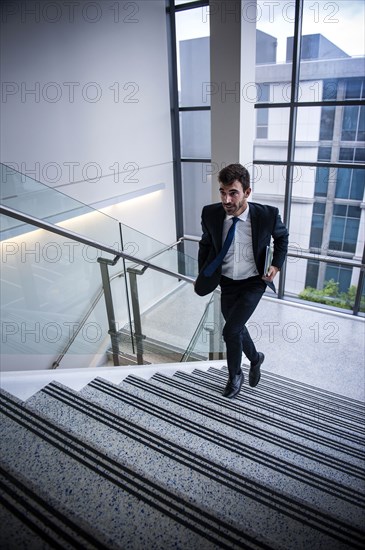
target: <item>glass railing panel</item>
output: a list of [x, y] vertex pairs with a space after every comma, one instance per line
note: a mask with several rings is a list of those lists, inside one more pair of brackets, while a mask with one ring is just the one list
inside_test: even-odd
[[[119, 222], [112, 217], [89, 206], [24, 174], [18, 172], [12, 167], [0, 164], [0, 175], [1, 179], [0, 194], [2, 204], [26, 214], [50, 223], [59, 225], [64, 228], [82, 235], [90, 239], [119, 250], [121, 245]], [[34, 227], [7, 216], [2, 222], [2, 232], [3, 238], [9, 239], [34, 230]], [[93, 257], [91, 250], [87, 247], [83, 247], [85, 256]]]
[[[151, 260], [157, 254], [166, 249], [166, 242], [161, 242], [120, 222], [128, 212], [114, 205], [107, 208], [112, 215], [101, 212], [61, 192], [17, 171], [12, 167], [1, 164], [1, 202], [6, 206], [47, 222], [52, 223], [118, 250], [123, 250], [129, 255], [156, 262], [159, 266], [195, 276], [197, 272], [195, 260], [176, 252], [165, 253], [155, 260]], [[164, 184], [147, 185], [148, 182], [157, 182], [156, 166], [148, 169], [135, 169], [132, 174], [127, 171], [125, 184], [134, 182], [138, 188], [135, 192], [149, 191], [159, 188]], [[9, 239], [15, 236], [33, 231], [34, 227], [7, 216], [3, 223], [3, 238]], [[93, 261], [97, 255], [103, 256], [101, 252], [80, 244], [70, 244], [69, 247], [76, 246], [81, 247], [87, 261]], [[133, 194], [126, 193], [126, 197]]]
[[[149, 362], [172, 362], [179, 361], [189, 343], [204, 309], [206, 300], [201, 298], [194, 294], [193, 285], [150, 268], [145, 268], [136, 262], [126, 261], [128, 293], [131, 302], [132, 290], [130, 286], [130, 277], [128, 271], [132, 269], [138, 273], [136, 277], [143, 338], [143, 346], [145, 350], [144, 359]], [[122, 240], [125, 252], [150, 263], [160, 268], [187, 276], [194, 280], [198, 273], [197, 259], [185, 254], [177, 249], [180, 244], [168, 249], [165, 244], [142, 233], [126, 225], [121, 224]], [[117, 310], [116, 316], [118, 324], [121, 328], [121, 339], [120, 346], [123, 354], [136, 355], [137, 349], [137, 341], [130, 335], [136, 331], [131, 328], [125, 305]], [[180, 327], [184, 318], [184, 328]], [[131, 316], [133, 307], [130, 302]], [[181, 318], [177, 312], [181, 311]]]
[[164, 250], [169, 243], [163, 243], [125, 224], [121, 223], [121, 229], [123, 248], [126, 253], [137, 257], [143, 260], [148, 260], [154, 256], [153, 264], [155, 260], [155, 256]]
[[100, 298], [91, 310], [86, 306], [85, 318], [81, 317], [73, 324], [72, 331], [70, 330], [66, 336], [64, 343], [54, 362], [54, 368], [83, 368], [105, 366], [108, 361], [107, 350], [111, 347], [108, 322], [103, 294], [102, 294]]
[[[95, 365], [103, 363], [106, 350], [111, 347], [98, 257], [114, 258], [94, 248], [3, 216], [2, 221], [2, 245], [5, 268], [2, 280], [3, 304], [2, 317], [7, 328], [5, 354], [14, 356], [30, 355], [29, 368], [50, 368], [55, 361], [64, 367]], [[2, 201], [5, 205], [45, 221], [62, 225], [64, 228], [151, 263], [163, 269], [195, 278], [198, 272], [197, 260], [180, 252], [181, 244], [168, 249], [166, 244], [150, 237], [63, 194], [9, 168], [2, 166]], [[111, 281], [115, 314], [122, 352], [135, 354], [136, 349], [130, 335], [135, 329], [129, 325], [132, 310], [129, 274], [125, 277], [125, 268], [137, 268], [141, 274], [137, 275], [140, 311], [142, 316], [143, 334], [149, 342], [156, 342], [169, 350], [177, 350], [183, 354], [192, 338], [210, 298], [201, 298], [194, 294], [193, 285], [149, 268], [145, 269], [136, 262], [120, 260], [117, 264], [108, 268]], [[170, 357], [176, 361], [176, 354]]]
[[157, 266], [182, 274], [194, 279], [198, 276], [198, 265], [197, 258], [192, 257], [179, 251], [175, 248], [168, 250], [163, 251], [161, 254], [152, 258], [150, 262]]
[[183, 362], [188, 362], [194, 360], [195, 357], [201, 357], [205, 360], [209, 360], [210, 355], [211, 335], [211, 330], [214, 330], [214, 314], [212, 304], [214, 298], [212, 294], [209, 301], [206, 304], [203, 314], [196, 328], [181, 360]]
[[[149, 269], [142, 275], [137, 275], [138, 294], [141, 317], [143, 356], [144, 360], [152, 363], [175, 362], [180, 361], [189, 345], [211, 297], [200, 297], [195, 294], [192, 284]], [[131, 295], [130, 281], [128, 278], [128, 287]], [[131, 338], [125, 333], [126, 342]], [[125, 331], [129, 331], [129, 326], [125, 326]]]
[[[93, 309], [88, 311], [87, 320], [83, 323], [78, 323], [76, 328], [80, 328], [70, 342], [67, 342], [63, 352], [58, 358], [60, 368], [85, 367], [102, 367], [114, 365], [112, 351], [111, 337], [109, 331], [109, 326], [106, 311], [104, 296], [103, 293]], [[118, 336], [118, 343], [120, 354], [119, 365], [124, 365], [123, 358], [127, 353], [129, 360], [133, 353], [133, 348], [125, 345], [122, 335], [124, 331], [122, 323], [117, 323], [117, 328], [120, 332], [120, 336]], [[128, 309], [125, 308], [120, 318], [123, 318], [124, 312], [128, 313]], [[123, 324], [129, 326], [128, 321]]]
[[[123, 246], [123, 250], [127, 253], [162, 268], [189, 276], [196, 279], [198, 272], [197, 258], [192, 257], [179, 251], [177, 245], [167, 250], [167, 245], [134, 229], [121, 223], [121, 229]], [[129, 267], [133, 265], [133, 262], [128, 262]]]
[[222, 359], [225, 355], [225, 350], [222, 332], [224, 321], [220, 309], [220, 292], [216, 291], [209, 296], [210, 298], [206, 305], [204, 312], [182, 359], [185, 362], [202, 359], [206, 360], [217, 359]]
[[[49, 369], [62, 352], [88, 310], [93, 299], [101, 288], [100, 268], [95, 250], [90, 248], [90, 254], [86, 255], [83, 247], [78, 243], [39, 229], [35, 229], [25, 234], [2, 240], [1, 271], [2, 364], [2, 370]], [[73, 354], [85, 355], [85, 361], [76, 361], [68, 366], [88, 366], [94, 354], [98, 352], [107, 333], [105, 305], [101, 302], [82, 328], [80, 345], [73, 348]], [[5, 216], [1, 216], [1, 226], [6, 221]]]

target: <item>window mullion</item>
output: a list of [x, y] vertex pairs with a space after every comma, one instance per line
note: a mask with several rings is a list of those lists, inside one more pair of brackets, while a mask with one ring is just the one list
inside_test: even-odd
[[[300, 69], [301, 45], [302, 30], [303, 8], [304, 0], [297, 0], [295, 7], [295, 23], [294, 28], [293, 51], [292, 67], [291, 90], [290, 106], [289, 127], [286, 177], [285, 187], [283, 221], [289, 229], [290, 223], [291, 199], [293, 183], [293, 165], [291, 164], [294, 160], [295, 154], [295, 142], [297, 119], [297, 108], [295, 104], [298, 100]], [[282, 298], [284, 294], [286, 266], [285, 263], [281, 273], [278, 291], [278, 297]]]

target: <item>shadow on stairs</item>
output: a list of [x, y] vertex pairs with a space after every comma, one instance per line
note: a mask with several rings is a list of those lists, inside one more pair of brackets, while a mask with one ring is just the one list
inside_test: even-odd
[[98, 377], [78, 392], [54, 381], [25, 402], [1, 391], [1, 471], [0, 541], [2, 550], [63, 548], [96, 549], [237, 549], [332, 550], [364, 547], [365, 476], [364, 465], [365, 418], [363, 405], [359, 402], [270, 373], [265, 373], [258, 387], [253, 389], [245, 383], [238, 398], [229, 401], [220, 396], [228, 375], [224, 369], [211, 368], [207, 371], [178, 372], [172, 377], [157, 373], [149, 381], [130, 375], [118, 386]]

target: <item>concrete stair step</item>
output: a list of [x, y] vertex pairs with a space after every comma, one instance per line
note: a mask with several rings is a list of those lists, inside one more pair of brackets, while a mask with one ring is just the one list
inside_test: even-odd
[[[2, 406], [0, 432], [3, 452], [0, 471], [0, 484], [4, 497], [0, 506], [0, 518], [5, 526], [0, 543], [10, 550], [15, 539], [19, 548], [142, 548], [259, 548], [291, 550], [295, 546], [317, 549], [362, 548], [365, 502], [364, 446], [361, 431], [361, 407], [357, 402], [266, 373], [257, 389], [245, 387], [237, 399], [228, 400], [219, 395], [227, 377], [226, 369], [213, 368], [206, 371], [176, 372], [171, 376], [156, 373], [148, 380], [130, 374], [119, 384], [99, 378], [93, 379], [78, 392], [54, 381], [24, 402], [2, 390], [0, 397]], [[315, 403], [324, 408], [326, 417], [314, 427], [310, 411]], [[336, 420], [335, 409], [341, 405], [343, 409], [342, 423], [348, 425], [348, 434], [341, 423], [332, 433], [329, 428]]]

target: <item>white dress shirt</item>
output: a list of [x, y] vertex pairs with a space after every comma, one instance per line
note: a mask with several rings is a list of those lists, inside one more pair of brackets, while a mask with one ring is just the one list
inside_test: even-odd
[[[223, 261], [222, 268], [222, 275], [234, 280], [242, 280], [259, 274], [254, 259], [252, 245], [252, 237], [251, 224], [249, 210], [249, 204], [245, 210], [239, 217], [238, 215], [239, 220], [236, 225], [235, 233], [233, 241]], [[226, 215], [223, 226], [223, 243], [231, 225], [233, 216]]]

